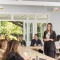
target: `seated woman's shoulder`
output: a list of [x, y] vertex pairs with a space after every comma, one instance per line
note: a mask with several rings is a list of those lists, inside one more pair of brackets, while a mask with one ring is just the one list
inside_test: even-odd
[[16, 56], [17, 60], [24, 60], [24, 58], [18, 53], [16, 53]]
[[8, 60], [13, 60], [11, 59], [16, 60], [24, 60], [23, 57], [19, 56], [21, 55], [16, 52], [10, 52], [8, 55], [7, 60], [10, 59]]

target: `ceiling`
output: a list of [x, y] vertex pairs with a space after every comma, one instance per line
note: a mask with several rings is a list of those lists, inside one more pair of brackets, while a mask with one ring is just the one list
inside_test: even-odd
[[24, 1], [41, 1], [52, 2], [60, 2], [60, 0], [21, 0]]
[[6, 0], [1, 0], [0, 3], [0, 5], [18, 5], [31, 6], [59, 6], [60, 8], [60, 0], [8, 0], [4, 1]]
[[10, 1], [41, 1], [52, 2], [60, 2], [60, 0], [7, 0]]

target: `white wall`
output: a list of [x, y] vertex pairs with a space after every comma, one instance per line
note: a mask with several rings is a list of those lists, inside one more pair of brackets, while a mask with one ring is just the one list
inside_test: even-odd
[[31, 6], [14, 6], [10, 5], [12, 6], [3, 5], [4, 9], [2, 10], [0, 10], [0, 12], [15, 12], [28, 13], [50, 13], [50, 20], [53, 25], [53, 29], [55, 30], [57, 34], [60, 34], [60, 11], [58, 12], [53, 12], [50, 10], [48, 10], [52, 7], [43, 7]]
[[50, 19], [52, 24], [53, 24], [53, 29], [57, 32], [55, 33], [60, 34], [60, 12], [58, 12], [52, 13], [51, 11], [50, 15]]

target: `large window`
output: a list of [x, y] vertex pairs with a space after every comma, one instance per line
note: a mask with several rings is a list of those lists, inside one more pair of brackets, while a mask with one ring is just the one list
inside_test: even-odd
[[8, 34], [9, 35], [11, 39], [16, 39], [17, 40], [19, 34], [23, 34], [23, 22], [21, 21], [2, 21], [0, 22], [0, 26], [1, 28], [0, 33], [2, 33], [4, 39], [4, 35]]
[[46, 23], [37, 23], [37, 32], [40, 39], [42, 39], [43, 38], [43, 34], [46, 29]]
[[[35, 13], [31, 14], [33, 13], [28, 14], [30, 13], [24, 14], [26, 13], [22, 14], [24, 13], [1, 13], [0, 16], [0, 33], [2, 33], [4, 39], [4, 35], [7, 34], [11, 37], [12, 40], [12, 38], [17, 39], [18, 35], [21, 34], [23, 35], [23, 39], [26, 41], [30, 41], [34, 38], [34, 34], [38, 33], [40, 39], [42, 40], [44, 31], [46, 28], [46, 23], [48, 23], [50, 18], [49, 19], [50, 15], [47, 13], [42, 13], [36, 14], [38, 13], [34, 14]], [[28, 42], [27, 44], [29, 44]]]

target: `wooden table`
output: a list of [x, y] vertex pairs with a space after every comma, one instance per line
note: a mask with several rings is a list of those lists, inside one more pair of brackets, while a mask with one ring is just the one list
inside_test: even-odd
[[[57, 60], [55, 59], [54, 59], [45, 55], [40, 53], [33, 50], [31, 49], [35, 48], [39, 48], [37, 47], [19, 47], [18, 50], [20, 55], [24, 57], [24, 53], [30, 54], [29, 55], [31, 57], [30, 60], [32, 60], [32, 58], [37, 58], [36, 57], [37, 54], [39, 58], [43, 58], [47, 60]], [[28, 54], [27, 56], [28, 58]]]
[[44, 47], [42, 46], [30, 46], [30, 48], [34, 50], [35, 49], [36, 50], [40, 50], [38, 49], [44, 50]]

